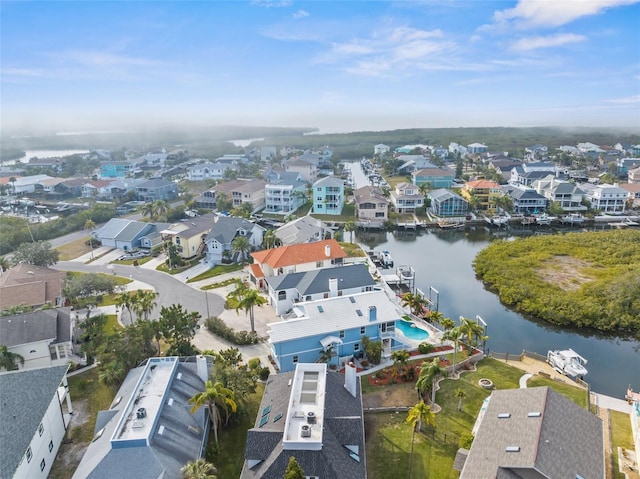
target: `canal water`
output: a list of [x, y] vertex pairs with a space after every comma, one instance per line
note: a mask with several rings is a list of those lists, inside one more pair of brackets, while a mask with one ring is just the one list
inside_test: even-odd
[[[640, 387], [640, 338], [634, 338], [603, 334], [595, 331], [562, 328], [521, 315], [503, 306], [496, 295], [485, 288], [483, 283], [476, 278], [472, 263], [477, 253], [496, 239], [495, 231], [479, 227], [474, 230], [449, 230], [433, 229], [414, 232], [375, 232], [357, 231], [354, 239], [367, 250], [388, 250], [396, 265], [411, 265], [416, 271], [416, 286], [427, 294], [431, 286], [439, 291], [439, 310], [447, 317], [456, 320], [461, 316], [475, 318], [477, 314], [488, 323], [487, 333], [489, 337], [487, 348], [491, 351], [520, 354], [524, 349], [546, 355], [548, 350], [572, 348], [587, 359], [588, 374], [585, 378], [594, 391], [622, 399], [629, 384], [637, 391]], [[362, 186], [367, 179], [354, 173], [360, 168], [355, 163], [352, 167], [357, 186]]]

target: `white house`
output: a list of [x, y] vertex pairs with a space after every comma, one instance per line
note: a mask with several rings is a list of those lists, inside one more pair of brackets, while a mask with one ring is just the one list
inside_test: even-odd
[[418, 186], [405, 182], [397, 184], [395, 189], [390, 192], [391, 202], [396, 212], [401, 213], [408, 213], [415, 212], [417, 208], [424, 206], [424, 197], [420, 192]]
[[211, 227], [204, 241], [206, 245], [206, 261], [211, 265], [220, 264], [226, 252], [232, 252], [232, 243], [235, 238], [239, 236], [246, 237], [252, 248], [259, 248], [263, 241], [264, 228], [243, 218], [218, 216], [215, 223]]
[[68, 365], [15, 371], [0, 373], [0, 394], [2, 402], [0, 417], [0, 477], [18, 479], [46, 479], [50, 471], [69, 424], [73, 411], [67, 383], [67, 376]]
[[383, 144], [379, 144], [374, 146], [374, 155], [381, 156], [385, 155], [390, 151], [390, 147], [387, 145]]
[[616, 184], [612, 185], [608, 184], [593, 185], [593, 184], [586, 183], [580, 187], [585, 191], [586, 197], [591, 202], [591, 208], [597, 210], [604, 212], [624, 212], [626, 207], [626, 202], [628, 199], [628, 191], [621, 188]]
[[224, 175], [227, 170], [235, 171], [238, 167], [234, 164], [217, 162], [213, 163], [209, 162], [198, 164], [187, 168], [187, 176], [190, 181], [203, 181], [208, 179], [219, 180], [224, 178]]

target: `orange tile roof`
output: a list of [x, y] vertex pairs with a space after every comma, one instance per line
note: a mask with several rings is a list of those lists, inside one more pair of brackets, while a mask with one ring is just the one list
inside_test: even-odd
[[478, 180], [476, 180], [468, 182], [466, 184], [468, 188], [488, 189], [493, 188], [498, 188], [501, 186], [500, 185], [490, 180], [482, 179]]
[[258, 264], [250, 264], [249, 267], [250, 273], [256, 278], [262, 278], [264, 277], [264, 273], [262, 270], [261, 266]]
[[[297, 244], [259, 251], [251, 254], [255, 261], [261, 264], [266, 264], [275, 269], [276, 268], [313, 262], [328, 259], [334, 259], [343, 258], [347, 256], [343, 249], [335, 239], [327, 240], [310, 243]], [[325, 246], [329, 246], [329, 255], [325, 255]]]

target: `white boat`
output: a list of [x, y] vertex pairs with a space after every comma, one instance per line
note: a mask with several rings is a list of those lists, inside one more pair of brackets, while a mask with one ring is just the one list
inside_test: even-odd
[[382, 253], [382, 258], [381, 256], [382, 264], [386, 267], [393, 267], [394, 263], [389, 251], [385, 250]]
[[449, 229], [464, 228], [466, 223], [462, 222], [458, 222], [443, 220], [441, 220], [437, 222], [438, 226], [443, 229]]
[[585, 366], [587, 360], [571, 349], [565, 350], [553, 350], [548, 351], [547, 362], [555, 369], [573, 379], [578, 378], [582, 379], [588, 372]]
[[541, 225], [550, 225], [552, 221], [556, 219], [556, 217], [552, 217], [545, 213], [540, 215], [536, 216], [535, 221], [536, 219], [536, 224]]
[[585, 220], [586, 219], [582, 214], [576, 213], [572, 213], [564, 216], [560, 219], [562, 223], [572, 224], [582, 224]]
[[495, 215], [491, 217], [485, 217], [485, 220], [488, 224], [496, 226], [500, 226], [508, 224], [509, 220], [509, 217], [505, 215]]

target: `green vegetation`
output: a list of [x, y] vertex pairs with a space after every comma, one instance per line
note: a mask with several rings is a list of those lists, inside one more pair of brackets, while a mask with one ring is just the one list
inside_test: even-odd
[[206, 318], [205, 326], [210, 332], [237, 345], [243, 345], [256, 344], [260, 341], [258, 336], [254, 331], [253, 333], [246, 331], [236, 331], [225, 324], [223, 320], [217, 317]]
[[232, 278], [219, 282], [209, 284], [202, 287], [201, 286], [201, 290], [205, 291], [213, 289], [225, 287], [232, 284], [236, 283], [237, 284], [240, 280], [237, 278]]
[[148, 262], [152, 259], [154, 259], [150, 256], [146, 256], [146, 257], [136, 259], [120, 260], [113, 261], [111, 262], [115, 264], [128, 265], [132, 265], [136, 262], [136, 265], [142, 265]]
[[239, 271], [243, 269], [243, 265], [239, 264], [221, 264], [215, 266], [207, 271], [206, 271], [195, 277], [191, 278], [187, 281], [188, 283], [201, 281], [206, 279], [228, 273]]
[[[617, 448], [620, 447], [624, 449], [628, 449], [633, 451], [634, 447], [633, 438], [630, 422], [629, 415], [618, 411], [610, 410], [609, 413], [610, 417], [611, 437], [613, 448], [613, 461], [615, 472], [614, 479], [625, 479], [625, 474], [619, 472], [617, 465], [618, 463], [618, 455]], [[607, 427], [606, 423], [603, 427]]]
[[340, 242], [340, 245], [344, 250], [348, 257], [366, 257], [366, 254], [358, 244], [353, 244], [346, 242]]
[[519, 311], [553, 323], [581, 327], [589, 327], [605, 331], [624, 331], [636, 333], [640, 331], [640, 317], [637, 313], [640, 309], [640, 230], [576, 233], [561, 235], [532, 237], [508, 242], [498, 240], [477, 254], [474, 265], [477, 275], [495, 290], [503, 303]]

